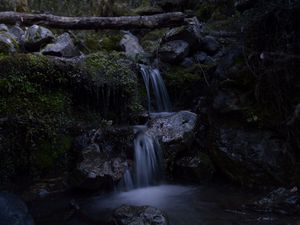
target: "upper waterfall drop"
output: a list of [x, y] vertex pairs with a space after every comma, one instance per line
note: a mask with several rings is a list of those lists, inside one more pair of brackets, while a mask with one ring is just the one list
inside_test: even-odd
[[[149, 66], [144, 65], [140, 65], [141, 74], [142, 74], [146, 89], [147, 93], [148, 109], [149, 112], [171, 112], [172, 109], [170, 100], [166, 87], [159, 70], [156, 68], [152, 68]], [[156, 108], [152, 109], [151, 106], [151, 90], [153, 90], [153, 94], [155, 98]]]

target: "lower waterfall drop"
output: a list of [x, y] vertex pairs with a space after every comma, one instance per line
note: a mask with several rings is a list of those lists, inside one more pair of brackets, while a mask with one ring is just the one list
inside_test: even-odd
[[134, 141], [135, 157], [135, 178], [137, 187], [143, 187], [152, 185], [156, 184], [163, 179], [163, 157], [161, 149], [159, 144], [157, 140], [145, 132], [145, 128], [137, 127], [135, 129], [136, 136]]

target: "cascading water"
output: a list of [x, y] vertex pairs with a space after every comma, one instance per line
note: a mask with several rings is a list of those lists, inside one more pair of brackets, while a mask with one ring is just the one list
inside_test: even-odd
[[[123, 179], [121, 183], [121, 190], [129, 190], [135, 187], [144, 187], [156, 184], [163, 179], [163, 157], [161, 149], [159, 144], [157, 140], [153, 137], [147, 133], [147, 126], [134, 126], [135, 138], [134, 142], [135, 156], [135, 166], [133, 175], [132, 177], [129, 169], [126, 170]], [[151, 86], [157, 107], [157, 112], [161, 113], [164, 112], [171, 112], [171, 105], [166, 87], [158, 69], [149, 67], [145, 65], [141, 65], [141, 73], [143, 77], [147, 93], [148, 107], [149, 112], [153, 112], [151, 109]]]
[[135, 178], [137, 187], [142, 187], [152, 185], [160, 181], [163, 177], [163, 158], [159, 143], [156, 139], [149, 135], [145, 132], [146, 128], [140, 127], [135, 127], [136, 137], [134, 141], [135, 155]]
[[151, 107], [151, 85], [153, 90], [153, 91], [157, 108], [155, 112], [170, 112], [171, 110], [171, 105], [169, 96], [165, 85], [159, 70], [155, 67], [154, 69], [149, 66], [144, 65], [140, 65], [141, 74], [142, 74], [146, 88], [147, 93], [148, 107], [148, 111], [151, 112], [153, 111]]

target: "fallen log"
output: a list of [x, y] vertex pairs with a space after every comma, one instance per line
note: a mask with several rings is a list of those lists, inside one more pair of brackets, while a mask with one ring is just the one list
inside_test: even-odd
[[178, 12], [158, 14], [149, 16], [132, 16], [110, 17], [71, 17], [57, 16], [49, 14], [35, 14], [12, 12], [0, 12], [0, 23], [10, 24], [12, 25], [18, 23], [18, 24], [28, 26], [36, 24], [41, 25], [52, 28], [63, 29], [77, 29], [86, 30], [109, 29], [126, 29], [147, 28], [154, 29], [152, 28], [167, 27], [174, 27], [183, 25], [185, 21], [185, 14]]

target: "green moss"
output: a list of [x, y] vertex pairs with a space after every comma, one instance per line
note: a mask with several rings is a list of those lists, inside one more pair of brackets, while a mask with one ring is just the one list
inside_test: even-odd
[[153, 53], [155, 53], [157, 50], [159, 46], [161, 38], [164, 36], [168, 29], [167, 28], [164, 28], [160, 29], [156, 29], [147, 33], [142, 37], [140, 42], [142, 47], [144, 48], [146, 52]]
[[119, 34], [114, 34], [116, 35], [104, 36], [102, 39], [101, 46], [103, 50], [110, 51], [121, 51], [120, 43], [122, 36]]
[[178, 66], [173, 66], [164, 71], [165, 77], [164, 75], [165, 82], [169, 91], [170, 96], [172, 100], [176, 106], [185, 107], [191, 107], [193, 100], [195, 96], [199, 96], [199, 92], [201, 91], [201, 86], [205, 85], [205, 80], [201, 70], [195, 69], [197, 68], [188, 69]]

